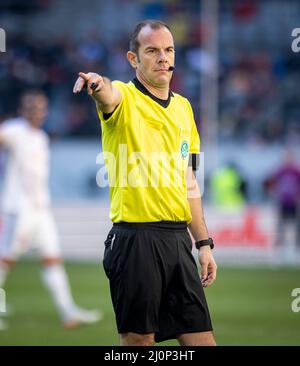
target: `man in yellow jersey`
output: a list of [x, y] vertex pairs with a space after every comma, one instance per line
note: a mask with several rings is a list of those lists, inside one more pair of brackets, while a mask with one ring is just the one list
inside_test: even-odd
[[[127, 59], [136, 72], [136, 78], [126, 84], [119, 81], [112, 81], [95, 73], [80, 73], [72, 91], [77, 94], [86, 86], [88, 93], [95, 101], [102, 128], [103, 150], [109, 177], [111, 206], [110, 217], [113, 222], [113, 227], [107, 236], [103, 263], [106, 274], [109, 279], [111, 293], [121, 345], [144, 346], [175, 337], [183, 346], [215, 345], [211, 322], [203, 288], [212, 284], [216, 277], [216, 264], [212, 255], [213, 241], [209, 237], [203, 214], [200, 192], [193, 170], [195, 154], [199, 154], [200, 142], [189, 101], [181, 96], [171, 91], [169, 87], [175, 60], [174, 42], [170, 29], [165, 23], [155, 20], [146, 20], [137, 25], [131, 37]], [[187, 228], [195, 239], [201, 270], [201, 281], [198, 274], [196, 263], [191, 253], [192, 242]]]

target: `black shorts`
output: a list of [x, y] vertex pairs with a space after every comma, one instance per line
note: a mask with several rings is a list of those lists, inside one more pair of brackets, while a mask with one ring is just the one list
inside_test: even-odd
[[185, 333], [211, 331], [212, 327], [207, 304], [195, 260], [191, 253], [192, 243], [188, 232], [186, 223], [166, 222], [158, 222], [156, 223], [122, 223], [114, 224], [105, 242], [105, 249], [103, 263], [106, 274], [110, 281], [110, 288], [112, 301], [116, 317], [117, 328], [119, 333], [133, 332], [140, 334], [155, 333], [155, 342], [174, 338], [178, 335]]

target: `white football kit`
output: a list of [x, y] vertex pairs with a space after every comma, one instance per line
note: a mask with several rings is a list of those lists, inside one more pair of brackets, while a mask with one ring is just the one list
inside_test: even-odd
[[50, 197], [48, 185], [49, 165], [49, 139], [45, 132], [29, 125], [25, 119], [17, 118], [5, 122], [0, 125], [0, 132], [5, 146], [8, 150], [8, 158], [1, 202], [2, 204], [2, 217], [0, 229], [0, 257], [15, 260], [30, 248], [37, 248], [43, 257], [58, 257], [61, 255], [56, 225], [50, 207]]

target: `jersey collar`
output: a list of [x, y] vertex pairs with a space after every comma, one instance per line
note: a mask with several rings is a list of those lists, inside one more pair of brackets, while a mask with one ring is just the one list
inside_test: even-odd
[[148, 96], [153, 100], [163, 107], [166, 108], [167, 108], [170, 103], [171, 99], [174, 95], [170, 89], [169, 92], [168, 99], [164, 100], [165, 99], [161, 99], [155, 96], [151, 93], [148, 90], [137, 78], [134, 78], [132, 81], [136, 88], [144, 94]]

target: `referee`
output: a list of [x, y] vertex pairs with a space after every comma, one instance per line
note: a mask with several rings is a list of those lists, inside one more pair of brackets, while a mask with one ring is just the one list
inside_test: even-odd
[[[115, 157], [106, 161], [110, 184], [110, 196], [111, 202], [110, 217], [114, 224], [106, 239], [103, 263], [106, 274], [110, 282], [110, 288], [121, 345], [136, 346], [150, 346], [157, 342], [176, 338], [181, 346], [215, 345], [210, 316], [203, 289], [215, 281], [217, 267], [212, 254], [213, 242], [209, 237], [203, 214], [200, 192], [194, 173], [194, 156], [200, 152], [200, 143], [191, 107], [187, 99], [171, 91], [169, 87], [174, 67], [175, 53], [173, 37], [167, 24], [156, 20], [145, 20], [137, 25], [132, 34], [127, 59], [136, 72], [136, 77], [128, 83], [110, 80], [95, 73], [80, 73], [72, 91], [77, 93], [87, 86], [87, 92], [95, 101], [102, 128], [103, 152]], [[195, 239], [201, 270], [201, 281], [192, 254], [192, 242], [187, 228]]]

